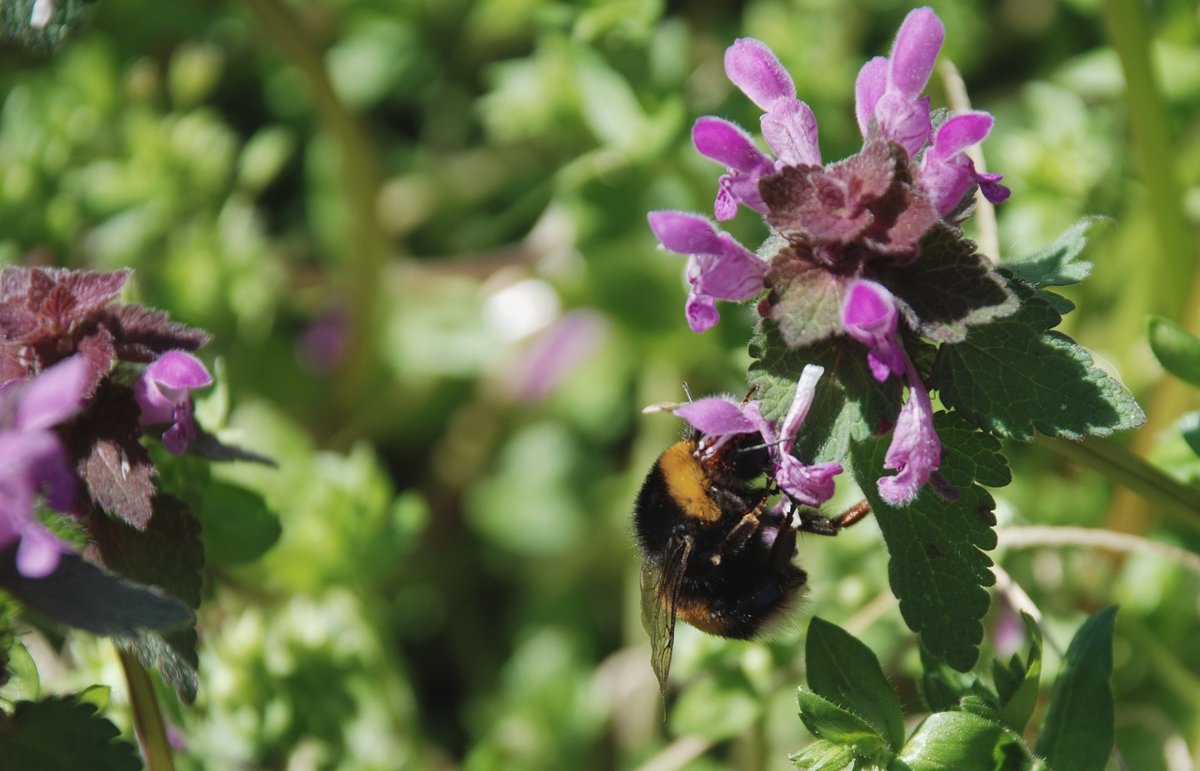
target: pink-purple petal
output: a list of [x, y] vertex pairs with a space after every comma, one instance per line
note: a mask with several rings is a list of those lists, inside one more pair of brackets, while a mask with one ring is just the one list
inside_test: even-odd
[[648, 221], [653, 232], [663, 246], [668, 250], [685, 255], [698, 254], [717, 254], [722, 248], [717, 231], [710, 221], [699, 215], [676, 211], [653, 211], [648, 214]]
[[817, 384], [824, 372], [824, 368], [817, 365], [807, 364], [804, 368], [798, 381], [793, 400], [786, 414], [779, 433], [781, 441], [779, 448], [780, 452], [784, 454], [790, 453], [802, 425], [815, 398]]
[[782, 98], [795, 98], [796, 92], [792, 78], [771, 50], [763, 42], [750, 38], [742, 38], [735, 41], [727, 50], [725, 56], [725, 70], [729, 80], [739, 87], [760, 109], [768, 110], [773, 102]]
[[780, 163], [786, 165], [821, 165], [818, 135], [818, 126], [814, 113], [806, 103], [793, 98], [776, 101], [760, 118], [764, 138], [778, 158]]
[[809, 466], [802, 463], [793, 456], [783, 455], [774, 476], [776, 482], [787, 495], [797, 502], [809, 506], [817, 507], [823, 504], [833, 496], [835, 489], [835, 482], [833, 477], [842, 472], [842, 466], [837, 463], [822, 463]]
[[884, 469], [899, 471], [896, 475], [878, 478], [878, 491], [885, 501], [894, 506], [905, 506], [912, 501], [940, 465], [941, 455], [941, 444], [934, 428], [932, 407], [928, 393], [918, 374], [910, 363], [908, 375], [910, 389], [908, 400], [900, 411], [891, 442], [885, 456]]
[[984, 140], [989, 134], [994, 122], [993, 116], [984, 112], [972, 112], [954, 116], [945, 121], [938, 129], [933, 144], [928, 152], [933, 158], [945, 158], [950, 157]]
[[674, 414], [682, 418], [705, 435], [722, 436], [754, 432], [756, 428], [753, 422], [744, 414], [742, 406], [727, 398], [721, 397], [708, 397], [688, 403], [674, 410]]
[[863, 137], [867, 139], [871, 124], [875, 117], [876, 107], [887, 86], [888, 68], [888, 60], [884, 57], [875, 57], [863, 65], [857, 77], [855, 87], [856, 105], [856, 117]]
[[898, 320], [898, 309], [892, 293], [878, 283], [865, 279], [858, 279], [847, 290], [842, 309], [843, 327], [850, 336], [868, 347], [868, 363], [876, 380], [882, 382], [893, 374], [899, 375], [904, 373], [907, 361], [902, 347], [896, 339]]
[[58, 565], [64, 547], [52, 533], [37, 522], [30, 521], [22, 532], [16, 556], [16, 566], [19, 573], [25, 577], [34, 579], [43, 578], [54, 572]]
[[92, 379], [92, 367], [82, 355], [74, 355], [55, 364], [30, 381], [19, 398], [16, 412], [15, 427], [22, 430], [34, 430], [57, 425], [77, 413], [82, 407], [83, 397]]
[[912, 10], [906, 17], [899, 30], [890, 56], [889, 83], [895, 89], [910, 98], [917, 97], [928, 82], [944, 38], [944, 27], [933, 10], [927, 6]]
[[166, 389], [184, 391], [210, 386], [213, 381], [211, 375], [200, 360], [185, 351], [167, 351], [147, 367], [145, 374]]
[[770, 173], [773, 169], [773, 162], [756, 147], [750, 136], [737, 126], [725, 120], [713, 117], [702, 117], [693, 125], [692, 136], [693, 144], [701, 154], [724, 165], [733, 170], [748, 174]]

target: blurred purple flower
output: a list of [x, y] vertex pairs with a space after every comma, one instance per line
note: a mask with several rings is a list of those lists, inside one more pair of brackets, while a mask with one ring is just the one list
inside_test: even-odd
[[345, 311], [338, 307], [332, 307], [320, 313], [304, 330], [296, 343], [296, 357], [304, 368], [317, 375], [328, 375], [337, 370], [344, 360], [348, 346], [348, 322]]
[[188, 445], [197, 435], [192, 413], [191, 390], [209, 386], [214, 381], [202, 363], [192, 355], [182, 351], [168, 351], [148, 366], [134, 387], [135, 397], [141, 411], [140, 422], [145, 425], [171, 424], [161, 437], [166, 450], [177, 455], [186, 451]]
[[608, 324], [603, 315], [593, 310], [582, 309], [569, 312], [535, 338], [510, 369], [507, 381], [507, 392], [515, 400], [527, 403], [535, 402], [544, 398], [573, 370], [596, 352], [607, 338], [609, 330]]
[[685, 313], [694, 332], [704, 332], [720, 320], [715, 304], [716, 299], [739, 301], [748, 299], [763, 291], [767, 263], [739, 243], [729, 234], [718, 231], [711, 222], [699, 215], [670, 211], [649, 212], [648, 219], [652, 230], [666, 249], [689, 256], [687, 278], [691, 287]]
[[34, 503], [39, 492], [49, 507], [68, 514], [74, 502], [76, 482], [65, 447], [51, 428], [74, 416], [83, 407], [83, 398], [93, 379], [91, 367], [85, 358], [76, 354], [51, 367], [26, 384], [14, 380], [0, 387], [0, 485], [0, 550], [19, 540], [16, 561], [18, 572], [29, 578], [41, 578], [53, 572], [65, 547], [53, 534], [38, 522], [34, 515]]

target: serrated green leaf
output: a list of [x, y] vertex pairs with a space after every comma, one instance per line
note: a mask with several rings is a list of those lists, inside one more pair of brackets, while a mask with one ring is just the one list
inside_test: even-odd
[[764, 322], [762, 329], [751, 345], [751, 352], [758, 360], [751, 365], [748, 376], [751, 383], [758, 388], [756, 395], [765, 417], [774, 420], [782, 418], [790, 406], [799, 377], [806, 364], [818, 364], [825, 370], [817, 386], [814, 402], [795, 445], [796, 455], [806, 462], [841, 460], [847, 455], [851, 441], [863, 439], [894, 419], [899, 410], [900, 386], [895, 378], [879, 384], [869, 371], [866, 348], [846, 338], [836, 338], [820, 342], [806, 348], [789, 350], [780, 339], [772, 322]]
[[943, 224], [934, 227], [921, 240], [921, 257], [911, 264], [899, 266], [886, 263], [868, 275], [888, 287], [900, 302], [900, 307], [909, 325], [926, 338], [940, 342], [959, 342], [966, 338], [969, 328], [1015, 313], [1019, 306], [1018, 300], [1001, 276], [991, 269], [989, 263], [975, 251], [975, 244], [962, 236], [961, 231]]
[[788, 348], [804, 348], [842, 333], [841, 309], [848, 279], [799, 259], [790, 249], [784, 248], [773, 257], [766, 278], [766, 286], [770, 289], [766, 302], [769, 318], [775, 322], [781, 342]]
[[1155, 316], [1150, 319], [1149, 340], [1151, 348], [1156, 357], [1166, 370], [1180, 379], [1192, 385], [1200, 387], [1200, 339], [1169, 319]]
[[199, 515], [203, 524], [202, 537], [205, 559], [215, 565], [235, 565], [249, 562], [259, 557], [277, 541], [281, 533], [281, 525], [274, 513], [268, 510], [264, 498], [259, 494], [242, 487], [215, 480], [205, 486], [202, 494]]
[[[184, 502], [168, 494], [157, 494], [153, 500], [154, 513], [146, 530], [139, 531], [118, 520], [108, 518], [94, 522], [92, 529], [97, 552], [104, 563], [122, 575], [156, 586], [194, 609], [199, 606], [204, 557], [199, 524]], [[194, 699], [198, 685], [195, 622], [185, 628], [180, 628], [164, 635], [152, 632], [141, 634], [137, 640], [126, 644], [147, 667], [157, 668], [187, 704]]]
[[900, 703], [874, 653], [863, 643], [839, 627], [815, 616], [810, 623], [806, 637], [806, 667], [808, 684], [813, 692], [865, 719], [885, 740], [892, 749], [898, 749], [904, 741], [903, 714]]
[[90, 771], [136, 771], [143, 766], [135, 747], [119, 738], [120, 732], [109, 720], [98, 714], [94, 705], [68, 697], [52, 697], [38, 702], [20, 701], [11, 716], [0, 715], [0, 771], [75, 771], [86, 768]]
[[797, 692], [801, 720], [809, 731], [819, 738], [852, 748], [853, 752], [861, 757], [872, 758], [888, 748], [888, 742], [865, 718], [813, 692], [801, 689]]
[[959, 430], [961, 423], [956, 417], [939, 412], [935, 416], [935, 426], [942, 440], [943, 458], [940, 473], [958, 494], [949, 501], [927, 484], [908, 507], [895, 508], [880, 498], [877, 485], [890, 437], [872, 437], [852, 446], [851, 467], [857, 483], [871, 504], [889, 551], [889, 579], [907, 626], [920, 635], [922, 644], [933, 654], [961, 672], [973, 667], [983, 635], [982, 619], [991, 601], [983, 588], [994, 584], [990, 559], [984, 552], [996, 546], [994, 500], [974, 479], [979, 468], [991, 468], [992, 461], [979, 462], [988, 457], [993, 440], [980, 433]]
[[1099, 217], [1085, 217], [1073, 225], [1045, 250], [1033, 255], [1003, 262], [1003, 266], [1019, 278], [1034, 287], [1063, 286], [1080, 282], [1089, 276], [1093, 265], [1089, 261], [1076, 259], [1086, 245], [1089, 234], [1099, 226], [1108, 224], [1110, 220]]
[[45, 578], [33, 579], [24, 577], [16, 570], [14, 546], [0, 554], [0, 584], [29, 609], [56, 623], [101, 635], [132, 636], [145, 629], [167, 629], [191, 622], [195, 618], [184, 605], [153, 587], [132, 582], [105, 571], [74, 554], [63, 554], [55, 571]]
[[1047, 713], [1037, 745], [1037, 751], [1055, 771], [1101, 771], [1106, 765], [1114, 742], [1114, 704], [1111, 686], [1113, 633], [1116, 607], [1110, 606], [1090, 617], [1079, 629], [1072, 640], [1053, 690]]
[[815, 769], [819, 771], [835, 771], [854, 767], [857, 757], [851, 748], [845, 745], [825, 740], [818, 739], [808, 745], [800, 751], [789, 756], [789, 760], [795, 767], [805, 769]]
[[899, 753], [899, 758], [910, 771], [953, 771], [1025, 768], [1028, 755], [1017, 739], [1004, 731], [1000, 725], [970, 712], [953, 711], [932, 714], [921, 724]]
[[1096, 367], [1087, 351], [1067, 336], [1051, 330], [1062, 318], [1043, 300], [1033, 296], [1029, 289], [1020, 289], [1024, 304], [1017, 314], [973, 329], [963, 343], [941, 346], [932, 373], [932, 387], [938, 389], [943, 403], [960, 411], [974, 423], [1001, 436], [1030, 442], [1035, 430], [1047, 435], [1076, 439], [1088, 435], [1106, 436], [1116, 430], [1133, 428], [1143, 423], [1145, 415], [1125, 386]]

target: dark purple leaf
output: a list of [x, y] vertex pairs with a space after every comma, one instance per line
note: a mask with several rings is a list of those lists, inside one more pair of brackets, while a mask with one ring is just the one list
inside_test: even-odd
[[165, 352], [171, 350], [194, 350], [206, 344], [210, 338], [207, 332], [171, 321], [166, 313], [138, 305], [122, 305], [106, 309], [98, 318], [99, 322], [114, 335], [117, 356], [125, 361], [149, 363]]
[[97, 396], [91, 409], [73, 423], [64, 439], [71, 448], [78, 472], [84, 482], [93, 501], [105, 511], [139, 528], [145, 528], [152, 515], [151, 500], [155, 492], [153, 477], [156, 472], [148, 452], [140, 443], [139, 410], [130, 388], [110, 381], [105, 382]]

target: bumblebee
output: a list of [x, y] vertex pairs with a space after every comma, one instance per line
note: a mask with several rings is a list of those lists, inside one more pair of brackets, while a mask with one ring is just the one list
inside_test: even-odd
[[641, 582], [642, 620], [651, 641], [653, 668], [664, 695], [671, 661], [676, 618], [707, 633], [734, 639], [750, 639], [769, 627], [793, 606], [807, 580], [807, 573], [793, 562], [798, 531], [830, 535], [870, 513], [865, 501], [834, 520], [789, 501], [781, 508], [768, 506], [779, 491], [769, 479], [771, 459], [759, 435], [742, 433], [714, 447], [712, 440], [697, 432], [667, 448], [651, 468], [636, 499], [633, 520], [643, 559]]

